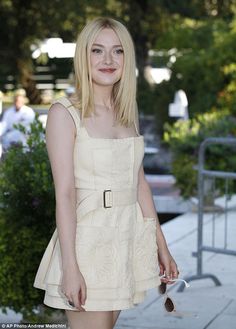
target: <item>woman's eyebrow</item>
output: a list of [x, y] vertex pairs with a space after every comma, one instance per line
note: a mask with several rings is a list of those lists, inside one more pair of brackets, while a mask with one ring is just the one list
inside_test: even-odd
[[[102, 48], [106, 47], [104, 45], [96, 43], [95, 43], [91, 46], [97, 46]], [[120, 44], [118, 45], [113, 45], [112, 48], [122, 47], [122, 45]]]

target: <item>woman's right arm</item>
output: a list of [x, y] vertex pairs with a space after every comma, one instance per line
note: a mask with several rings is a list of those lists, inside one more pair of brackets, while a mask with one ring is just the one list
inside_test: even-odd
[[80, 310], [85, 310], [80, 306], [85, 303], [86, 295], [86, 287], [84, 279], [79, 269], [76, 257], [75, 243], [77, 218], [76, 217], [76, 193], [74, 179], [74, 174], [73, 155], [76, 130], [74, 122], [68, 111], [61, 105], [57, 103], [51, 106], [48, 115], [46, 129], [46, 144], [52, 171], [55, 188], [56, 206], [56, 221], [61, 252], [62, 260], [62, 270], [63, 272], [61, 289], [69, 300], [73, 302], [75, 306]]

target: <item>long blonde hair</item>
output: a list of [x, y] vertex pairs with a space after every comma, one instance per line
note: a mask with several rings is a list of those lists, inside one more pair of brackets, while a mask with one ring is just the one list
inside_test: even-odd
[[75, 105], [80, 109], [82, 118], [89, 116], [94, 111], [93, 93], [90, 60], [90, 55], [92, 46], [97, 36], [103, 28], [112, 28], [120, 40], [124, 53], [124, 64], [121, 79], [113, 86], [112, 97], [113, 104], [116, 112], [116, 118], [119, 123], [123, 125], [129, 126], [135, 121], [136, 93], [136, 69], [134, 45], [131, 37], [128, 31], [124, 25], [118, 21], [111, 18], [107, 18], [99, 17], [88, 23], [83, 29], [77, 39], [74, 60], [75, 79], [76, 89], [76, 98]]

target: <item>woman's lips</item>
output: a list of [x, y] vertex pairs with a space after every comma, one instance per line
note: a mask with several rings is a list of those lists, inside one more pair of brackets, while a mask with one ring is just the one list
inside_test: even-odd
[[99, 71], [101, 71], [103, 73], [111, 73], [115, 72], [116, 69], [112, 68], [107, 68], [105, 69], [99, 69]]

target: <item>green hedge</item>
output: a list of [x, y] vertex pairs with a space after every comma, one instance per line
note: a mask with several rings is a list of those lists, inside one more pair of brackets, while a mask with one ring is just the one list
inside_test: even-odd
[[17, 312], [22, 312], [25, 319], [34, 313], [33, 311], [43, 302], [43, 291], [33, 288], [33, 281], [40, 262], [41, 258], [55, 226], [55, 203], [54, 188], [50, 166], [48, 159], [45, 143], [45, 132], [37, 116], [36, 121], [32, 124], [28, 140], [28, 144], [26, 148], [21, 145], [15, 146], [10, 149], [5, 156], [0, 166], [0, 257], [1, 261], [0, 272], [0, 299], [3, 310], [7, 307]]
[[[197, 167], [199, 146], [203, 140], [209, 137], [236, 137], [236, 118], [229, 114], [230, 113], [226, 110], [219, 112], [215, 110], [214, 111], [198, 115], [194, 118], [186, 121], [176, 121], [174, 125], [166, 124], [165, 126], [164, 141], [170, 146], [173, 156], [172, 172], [176, 179], [176, 185], [180, 188], [182, 196], [186, 198], [188, 197], [195, 196], [197, 192]], [[234, 172], [236, 167], [236, 152], [232, 150], [232, 147], [217, 145], [213, 145], [206, 151], [206, 168], [214, 170], [226, 171], [230, 171]], [[221, 184], [218, 188], [222, 188]]]

